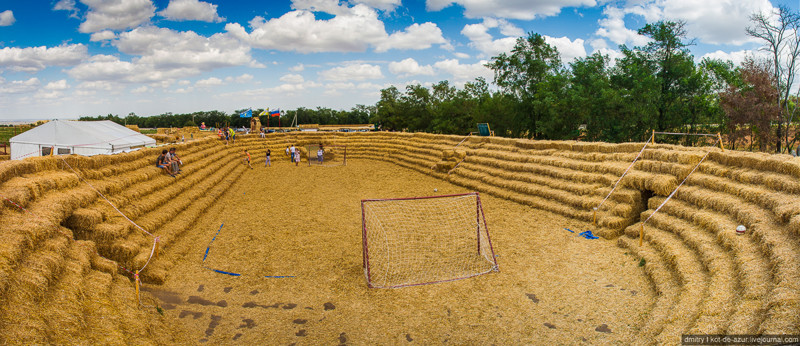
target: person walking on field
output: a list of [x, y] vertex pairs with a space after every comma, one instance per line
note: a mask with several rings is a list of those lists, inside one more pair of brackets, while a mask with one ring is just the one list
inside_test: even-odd
[[318, 163], [321, 164], [323, 163], [324, 149], [320, 146], [317, 152]]
[[292, 162], [296, 162], [295, 158], [296, 158], [295, 152], [296, 154], [297, 150], [294, 145], [292, 145], [289, 150], [290, 150], [291, 158], [292, 158]]
[[270, 166], [271, 166], [271, 160], [270, 158], [271, 154], [271, 150], [267, 148], [266, 155], [265, 167]]
[[300, 161], [300, 150], [298, 149], [296, 149], [294, 153], [294, 160], [297, 167]]
[[253, 168], [250, 163], [251, 159], [249, 152], [245, 149], [244, 151], [245, 157], [245, 161], [250, 169], [254, 169]]
[[285, 150], [285, 154], [290, 157], [290, 162], [293, 162], [293, 157], [290, 152], [289, 146], [287, 146]]

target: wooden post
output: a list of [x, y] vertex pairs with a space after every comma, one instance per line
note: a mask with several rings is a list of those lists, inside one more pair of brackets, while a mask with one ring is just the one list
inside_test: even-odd
[[134, 275], [135, 279], [135, 289], [137, 301], [138, 303], [140, 300], [140, 294], [139, 296], [140, 288], [140, 284], [139, 280], [138, 273]]
[[718, 131], [718, 137], [719, 145], [722, 151], [724, 152], [723, 142], [722, 141], [721, 135]]
[[595, 229], [597, 225], [596, 219], [597, 220], [596, 216], [597, 212], [597, 207], [596, 207], [594, 208], [593, 209], [593, 222]]
[[655, 131], [653, 128], [652, 132], [652, 136], [651, 138], [652, 140], [652, 144], [655, 145]]
[[643, 242], [644, 224], [642, 224], [640, 230], [639, 245], [640, 249], [643, 243]]

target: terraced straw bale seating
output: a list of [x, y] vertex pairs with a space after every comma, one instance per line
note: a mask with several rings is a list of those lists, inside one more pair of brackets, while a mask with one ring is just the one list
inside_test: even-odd
[[[800, 334], [800, 160], [790, 156], [735, 152], [657, 144], [649, 146], [597, 213], [593, 212], [640, 151], [644, 143], [606, 144], [380, 132], [376, 133], [289, 133], [243, 136], [233, 144], [209, 138], [176, 145], [184, 163], [182, 175], [172, 178], [153, 165], [161, 147], [112, 156], [80, 157], [46, 157], [0, 162], [0, 343], [100, 343], [295, 342], [406, 342], [517, 343], [550, 340], [562, 343], [628, 342], [677, 344], [681, 334]], [[490, 233], [496, 241], [500, 272], [458, 282], [393, 290], [367, 290], [360, 267], [360, 215], [352, 212], [360, 199], [463, 192], [476, 191], [485, 196]], [[238, 264], [255, 255], [262, 270], [296, 270], [295, 280], [235, 279], [203, 269], [201, 252], [221, 223], [253, 216], [256, 233], [238, 234], [243, 224], [226, 225], [222, 235], [246, 241], [249, 253], [220, 241], [221, 253]], [[347, 167], [294, 167], [284, 155], [284, 149], [293, 143], [307, 160], [306, 144], [347, 145]], [[233, 313], [223, 313], [228, 300], [199, 298], [204, 288], [216, 285], [255, 299], [266, 293], [281, 303], [246, 302]], [[277, 311], [234, 323], [229, 321], [257, 307], [293, 314], [292, 324], [279, 325]], [[581, 290], [590, 290], [608, 310], [576, 307]], [[562, 228], [591, 229], [600, 240], [577, 240]], [[269, 248], [276, 237], [301, 251], [276, 259], [285, 248]], [[133, 275], [141, 269], [142, 301], [137, 301]], [[241, 162], [244, 148], [254, 157], [254, 172]], [[305, 256], [318, 258], [297, 268], [285, 264]], [[263, 168], [265, 149], [271, 149], [273, 167]], [[559, 275], [545, 281], [547, 266], [557, 266]], [[289, 227], [284, 221], [297, 216], [306, 223]], [[328, 219], [342, 219], [343, 230], [326, 223]], [[245, 330], [271, 325], [255, 337]], [[673, 197], [654, 215], [654, 211], [684, 181]], [[443, 297], [464, 292], [458, 304]], [[359, 328], [372, 328], [375, 334], [354, 335]], [[285, 302], [304, 297], [307, 307]], [[734, 231], [738, 224], [748, 228], [743, 236]], [[308, 210], [319, 200], [325, 211]], [[319, 251], [336, 253], [330, 260]]]

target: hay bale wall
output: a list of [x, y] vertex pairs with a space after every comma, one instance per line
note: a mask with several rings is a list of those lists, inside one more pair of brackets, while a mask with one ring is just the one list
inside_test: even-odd
[[[654, 304], [652, 316], [642, 331], [643, 341], [655, 337], [668, 344], [676, 332], [799, 333], [800, 320], [800, 160], [789, 156], [721, 151], [717, 148], [689, 148], [659, 144], [650, 146], [599, 211], [595, 232], [628, 248], [647, 262], [643, 269], [657, 291], [663, 293]], [[257, 136], [245, 136], [230, 145], [210, 138], [176, 146], [185, 164], [183, 174], [171, 179], [152, 165], [161, 148], [145, 149], [125, 154], [87, 158], [73, 155], [63, 158], [135, 223], [161, 237], [160, 250], [169, 253], [180, 242], [182, 234], [246, 170], [240, 159], [242, 150], [248, 149], [255, 162], [262, 161], [266, 149], [272, 149], [272, 163], [286, 161], [283, 150], [292, 143], [304, 151], [306, 144], [347, 145], [348, 159], [387, 161], [455, 184], [589, 223], [593, 217], [592, 208], [599, 204], [642, 147], [643, 143], [620, 144], [523, 140], [493, 137], [471, 137], [456, 147], [465, 137], [416, 133], [305, 133], [270, 133], [264, 140]], [[134, 306], [122, 305], [108, 295], [132, 287], [119, 267], [140, 268], [148, 259], [153, 240], [122, 217], [66, 167], [61, 157], [44, 157], [18, 161], [0, 162], [0, 195], [14, 201], [0, 203], [0, 224], [7, 225], [0, 247], [0, 341], [46, 342], [62, 340], [64, 333], [89, 333], [85, 341], [94, 342], [93, 335], [105, 333], [118, 342], [128, 340], [119, 323], [87, 323], [98, 318], [80, 311], [115, 309], [129, 318], [143, 318]], [[642, 220], [650, 216], [709, 150], [710, 154], [668, 204], [647, 223], [645, 242], [640, 248], [636, 240]], [[173, 262], [158, 258], [142, 274], [142, 280], [155, 283], [163, 282]], [[154, 331], [167, 326], [152, 322], [138, 337], [163, 342], [165, 333], [156, 335]], [[18, 312], [41, 309], [61, 311], [52, 317]], [[751, 231], [745, 236], [735, 236], [732, 228], [742, 223]], [[92, 294], [82, 294], [64, 283], [82, 279], [77, 285]], [[53, 300], [73, 301], [74, 305], [52, 305]], [[38, 217], [18, 209], [22, 206]]]

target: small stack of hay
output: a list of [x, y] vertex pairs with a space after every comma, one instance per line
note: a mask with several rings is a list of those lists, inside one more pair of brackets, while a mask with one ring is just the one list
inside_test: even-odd
[[457, 166], [466, 156], [466, 152], [462, 151], [458, 151], [454, 149], [448, 150], [442, 150], [442, 161], [437, 163], [431, 168], [438, 172], [444, 173], [448, 172]]

